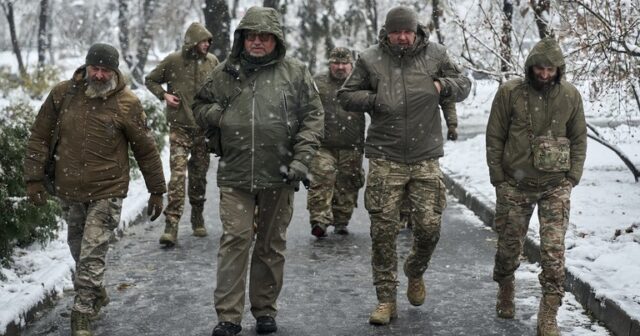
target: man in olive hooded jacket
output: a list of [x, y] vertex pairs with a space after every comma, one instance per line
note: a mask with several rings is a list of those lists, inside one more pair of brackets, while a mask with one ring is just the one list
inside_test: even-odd
[[556, 320], [557, 311], [564, 293], [564, 239], [569, 220], [571, 190], [580, 180], [586, 155], [587, 133], [581, 95], [574, 86], [564, 80], [565, 61], [557, 41], [550, 37], [542, 40], [533, 47], [525, 62], [525, 78], [511, 80], [501, 85], [494, 98], [486, 132], [486, 151], [491, 183], [496, 187], [496, 202], [495, 229], [499, 235], [493, 278], [499, 285], [496, 309], [498, 317], [513, 318], [515, 314], [514, 295], [514, 273], [518, 266], [530, 218], [537, 204], [540, 227], [540, 248], [542, 272], [539, 276], [543, 294], [538, 315], [538, 335], [559, 335]]
[[[196, 124], [191, 107], [195, 95], [205, 81], [208, 75], [219, 63], [217, 58], [208, 52], [211, 43], [212, 35], [201, 23], [193, 22], [185, 33], [183, 49], [170, 54], [154, 69], [145, 77], [145, 85], [158, 99], [166, 101], [167, 121], [170, 127], [170, 162], [171, 176], [168, 187], [168, 202], [165, 212], [165, 229], [160, 239], [160, 243], [172, 247], [177, 241], [179, 219], [183, 213], [185, 198], [185, 178], [188, 174], [188, 195], [191, 206], [191, 223], [194, 236], [203, 237], [208, 235], [204, 224], [203, 209], [205, 200], [206, 178], [210, 160], [206, 145], [204, 131]], [[161, 86], [166, 83], [166, 90]]]
[[32, 203], [40, 205], [47, 201], [44, 184], [47, 158], [53, 153], [55, 160], [55, 176], [54, 181], [55, 195], [59, 198], [65, 220], [68, 226], [68, 245], [76, 264], [74, 282], [75, 297], [71, 315], [72, 336], [91, 336], [90, 321], [109, 301], [104, 284], [106, 257], [113, 232], [119, 224], [123, 198], [127, 196], [129, 181], [129, 146], [132, 151], [151, 195], [149, 199], [148, 212], [152, 221], [162, 213], [163, 194], [166, 190], [161, 160], [151, 131], [146, 125], [146, 118], [140, 101], [126, 85], [124, 75], [118, 70], [119, 54], [113, 46], [97, 42], [89, 48], [84, 65], [76, 70], [71, 80], [64, 81], [56, 85], [43, 103], [32, 127], [24, 163], [24, 179], [27, 185], [27, 193]]
[[398, 6], [388, 11], [384, 28], [380, 31], [378, 44], [363, 51], [357, 61], [352, 73], [337, 94], [344, 109], [350, 111], [370, 112], [371, 120], [365, 145], [365, 154], [369, 159], [369, 170], [365, 195], [365, 206], [369, 213], [371, 221], [372, 253], [372, 268], [378, 303], [369, 320], [371, 324], [388, 324], [396, 315], [397, 265], [396, 242], [400, 204], [406, 196], [410, 203], [414, 240], [413, 246], [403, 268], [409, 283], [406, 295], [412, 305], [422, 305], [426, 294], [423, 277], [440, 236], [441, 215], [446, 203], [444, 182], [437, 159], [444, 154], [440, 115], [438, 106], [442, 96], [457, 102], [466, 98], [470, 90], [470, 81], [462, 75], [447, 53], [443, 46], [429, 41], [425, 28], [418, 24], [417, 15], [411, 7]]
[[[198, 123], [211, 134], [218, 135], [212, 141], [219, 142], [221, 155], [217, 173], [217, 182], [220, 189], [220, 214], [223, 227], [218, 256], [217, 281], [214, 298], [219, 323], [212, 332], [214, 336], [234, 335], [240, 332], [245, 298], [245, 281], [250, 259], [249, 294], [252, 315], [257, 319], [256, 330], [259, 334], [277, 331], [275, 319], [277, 312], [276, 301], [282, 287], [287, 228], [292, 217], [294, 190], [306, 176], [309, 165], [322, 139], [324, 114], [318, 92], [306, 66], [295, 60], [285, 56], [286, 48], [278, 12], [271, 8], [250, 7], [234, 32], [234, 41], [229, 58], [214, 70], [209, 80], [196, 96], [193, 108]], [[253, 255], [249, 258], [254, 231], [254, 220], [257, 225]]]

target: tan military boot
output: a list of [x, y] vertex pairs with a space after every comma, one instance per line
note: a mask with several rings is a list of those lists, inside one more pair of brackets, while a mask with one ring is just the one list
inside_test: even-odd
[[559, 307], [561, 303], [561, 297], [558, 295], [547, 295], [542, 296], [540, 303], [538, 314], [537, 331], [537, 336], [560, 336], [560, 333], [557, 324], [556, 318]]
[[425, 300], [426, 294], [426, 289], [424, 283], [424, 281], [422, 277], [415, 278], [409, 277], [408, 280], [407, 297], [410, 303], [415, 306], [419, 306], [423, 304]]
[[203, 237], [207, 236], [207, 231], [205, 227], [203, 215], [203, 206], [196, 206], [192, 205], [191, 216], [191, 223], [194, 236], [199, 237]]
[[110, 299], [106, 291], [105, 287], [101, 287], [100, 290], [100, 294], [97, 296], [93, 306], [94, 310], [94, 314], [90, 317], [93, 319], [97, 318], [98, 315], [101, 309], [101, 308], [106, 306], [110, 303]]
[[90, 329], [90, 315], [88, 314], [80, 313], [72, 310], [71, 317], [71, 336], [93, 336], [93, 335]]
[[396, 303], [394, 302], [389, 302], [387, 303], [378, 303], [375, 309], [371, 314], [369, 320], [369, 324], [380, 325], [385, 325], [389, 324], [391, 320], [397, 318]]
[[168, 216], [165, 224], [165, 229], [159, 240], [159, 243], [167, 247], [171, 247], [175, 245], [177, 240], [178, 228], [178, 221], [170, 220]]
[[515, 314], [514, 291], [515, 291], [513, 278], [511, 281], [507, 280], [499, 283], [499, 287], [497, 296], [496, 309], [497, 316], [501, 318], [508, 319], [513, 319]]

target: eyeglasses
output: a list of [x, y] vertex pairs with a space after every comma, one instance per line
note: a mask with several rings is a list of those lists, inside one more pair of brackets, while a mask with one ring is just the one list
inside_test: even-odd
[[270, 41], [273, 35], [271, 33], [261, 32], [260, 33], [256, 32], [247, 32], [245, 35], [245, 39], [249, 41], [254, 41], [258, 39], [262, 42], [266, 42]]

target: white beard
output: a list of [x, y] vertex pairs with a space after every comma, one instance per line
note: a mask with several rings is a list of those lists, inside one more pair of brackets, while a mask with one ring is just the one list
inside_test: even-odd
[[103, 83], [96, 81], [92, 81], [88, 76], [86, 77], [87, 83], [87, 88], [85, 91], [86, 96], [90, 98], [106, 98], [107, 93], [115, 89], [117, 85], [117, 80], [116, 82], [117, 75], [113, 74], [115, 75], [108, 81]]

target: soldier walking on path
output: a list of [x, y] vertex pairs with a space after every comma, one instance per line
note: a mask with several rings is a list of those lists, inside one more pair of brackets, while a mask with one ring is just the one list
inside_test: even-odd
[[329, 61], [329, 72], [319, 74], [314, 78], [319, 90], [322, 103], [325, 113], [324, 139], [310, 166], [310, 186], [308, 194], [308, 207], [313, 235], [319, 238], [326, 236], [326, 231], [329, 225], [334, 225], [334, 233], [341, 234], [348, 234], [347, 226], [354, 210], [357, 205], [358, 191], [364, 184], [364, 172], [362, 168], [364, 145], [365, 115], [344, 111], [337, 101], [336, 93], [351, 72], [353, 62], [351, 52], [348, 48], [336, 48], [331, 51]]
[[565, 72], [565, 61], [557, 41], [553, 38], [545, 38], [535, 45], [525, 61], [525, 78], [511, 80], [501, 85], [494, 98], [486, 133], [486, 150], [491, 182], [496, 188], [495, 230], [498, 234], [498, 241], [493, 278], [499, 285], [496, 307], [497, 316], [504, 318], [513, 318], [515, 314], [514, 293], [514, 272], [519, 266], [519, 259], [531, 216], [537, 204], [540, 225], [540, 248], [542, 272], [539, 276], [543, 295], [539, 306], [537, 330], [539, 335], [550, 336], [559, 334], [556, 317], [564, 292], [565, 271], [564, 267], [565, 235], [569, 221], [571, 191], [581, 178], [586, 153], [587, 133], [581, 95], [574, 86], [563, 79]]
[[[217, 58], [208, 52], [211, 43], [212, 35], [201, 23], [194, 22], [187, 29], [182, 50], [169, 54], [145, 79], [145, 85], [158, 99], [166, 101], [167, 118], [170, 128], [170, 162], [171, 176], [168, 187], [168, 202], [165, 212], [165, 229], [160, 238], [160, 244], [170, 247], [177, 243], [179, 221], [184, 209], [185, 197], [185, 179], [188, 174], [188, 195], [191, 206], [191, 223], [194, 236], [203, 237], [207, 235], [203, 215], [203, 210], [205, 201], [206, 177], [210, 161], [203, 130], [196, 124], [191, 107], [195, 95], [206, 79], [208, 75], [219, 63]], [[161, 86], [166, 83], [166, 90]]]
[[405, 193], [410, 201], [414, 240], [411, 251], [404, 265], [404, 271], [408, 279], [407, 297], [412, 305], [420, 306], [424, 302], [426, 293], [423, 277], [439, 238], [442, 211], [446, 205], [445, 188], [438, 160], [444, 154], [440, 115], [438, 105], [441, 97], [447, 97], [455, 101], [462, 101], [470, 92], [470, 82], [452, 61], [443, 46], [429, 41], [425, 27], [419, 25], [415, 11], [409, 7], [399, 6], [388, 11], [384, 27], [380, 31], [378, 45], [371, 47], [360, 54], [352, 73], [337, 94], [344, 109], [351, 111], [371, 111], [371, 120], [365, 146], [365, 154], [370, 159], [365, 198], [365, 206], [370, 215], [371, 223], [373, 277], [378, 300], [378, 304], [370, 316], [369, 322], [378, 325], [388, 324], [396, 316], [397, 264], [396, 241], [400, 206]]
[[[277, 299], [283, 285], [284, 255], [286, 244], [286, 232], [292, 216], [294, 190], [303, 179], [307, 178], [308, 167], [322, 139], [324, 114], [315, 84], [306, 67], [300, 62], [285, 56], [286, 46], [278, 12], [271, 8], [250, 7], [234, 32], [234, 42], [228, 59], [211, 74], [210, 79], [198, 93], [193, 106], [198, 123], [211, 135], [210, 141], [221, 155], [217, 173], [217, 182], [220, 189], [220, 215], [223, 228], [217, 260], [217, 282], [214, 299], [218, 320], [212, 336], [227, 336], [239, 333], [244, 309], [246, 278], [250, 259], [249, 298], [258, 333], [276, 332]], [[249, 255], [252, 243], [254, 219], [257, 225], [255, 243], [251, 259]]]
[[110, 45], [98, 43], [91, 46], [86, 57], [86, 64], [76, 70], [71, 80], [61, 82], [55, 86], [41, 107], [31, 131], [24, 163], [24, 178], [27, 184], [27, 194], [32, 203], [39, 205], [46, 203], [45, 180], [45, 170], [48, 160], [55, 159], [55, 194], [60, 200], [64, 218], [68, 225], [68, 243], [73, 257], [76, 262], [74, 284], [76, 294], [71, 315], [72, 336], [91, 336], [90, 322], [109, 301], [104, 285], [105, 261], [111, 235], [119, 224], [123, 198], [127, 195], [129, 180], [129, 159], [128, 150], [130, 146], [151, 194], [148, 205], [148, 213], [153, 221], [161, 214], [163, 205], [162, 195], [166, 190], [161, 161], [152, 133], [146, 125], [146, 118], [139, 100], [127, 86], [119, 69], [119, 52]]

